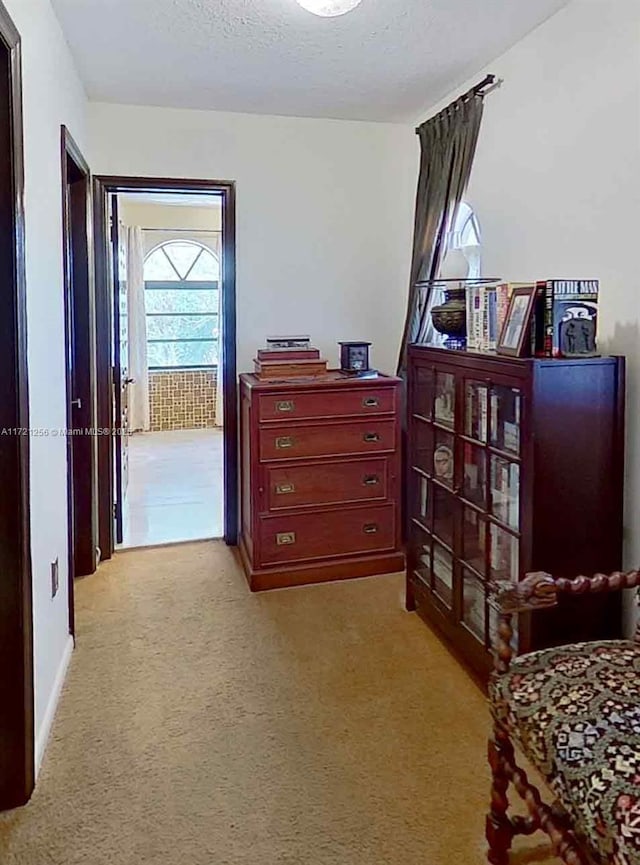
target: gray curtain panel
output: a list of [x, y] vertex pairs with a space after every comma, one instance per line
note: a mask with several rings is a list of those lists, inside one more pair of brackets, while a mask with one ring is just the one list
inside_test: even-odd
[[419, 304], [420, 294], [416, 286], [416, 282], [437, 278], [445, 251], [446, 236], [469, 180], [483, 112], [483, 96], [479, 94], [460, 98], [417, 129], [420, 141], [421, 155], [416, 202], [413, 249], [408, 305], [398, 364], [398, 374], [405, 378], [407, 351], [409, 343], [423, 341], [428, 327], [428, 297], [425, 303]]

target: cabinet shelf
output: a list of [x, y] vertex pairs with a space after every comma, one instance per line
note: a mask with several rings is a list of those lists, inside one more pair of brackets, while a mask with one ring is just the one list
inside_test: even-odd
[[[419, 346], [409, 347], [407, 459], [407, 605], [442, 632], [449, 643], [481, 678], [487, 675], [491, 666], [490, 647], [497, 628], [497, 616], [488, 603], [487, 588], [491, 580], [519, 580], [529, 571], [542, 570], [564, 578], [621, 568], [624, 423], [624, 359], [615, 356], [580, 360], [517, 359]], [[619, 637], [621, 630], [619, 597], [581, 598], [579, 608], [571, 599], [534, 617], [522, 616], [514, 623], [521, 652], [569, 642]]]

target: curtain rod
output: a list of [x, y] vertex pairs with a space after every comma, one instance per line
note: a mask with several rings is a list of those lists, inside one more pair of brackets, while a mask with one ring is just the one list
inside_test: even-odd
[[[488, 74], [480, 82], [458, 97], [451, 103], [439, 112], [434, 117], [447, 110], [453, 105], [460, 100], [465, 101], [477, 95], [484, 96], [491, 92], [502, 85], [504, 79], [496, 79], [495, 74]], [[425, 121], [417, 127], [414, 132], [418, 133], [422, 125], [429, 120], [434, 118], [429, 118]]]
[[153, 228], [141, 227], [141, 231], [159, 231], [165, 233], [183, 232], [196, 233], [216, 234], [221, 233], [221, 229], [213, 230], [215, 229], [192, 229], [182, 228], [184, 229], [176, 228], [159, 228], [155, 227]]

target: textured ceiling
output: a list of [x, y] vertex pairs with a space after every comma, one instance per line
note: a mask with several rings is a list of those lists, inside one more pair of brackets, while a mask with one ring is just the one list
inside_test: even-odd
[[338, 18], [321, 18], [308, 13], [293, 0], [52, 0], [91, 100], [256, 113], [386, 121], [409, 121], [504, 51], [540, 23], [567, 4], [568, 0], [365, 0], [352, 12]]

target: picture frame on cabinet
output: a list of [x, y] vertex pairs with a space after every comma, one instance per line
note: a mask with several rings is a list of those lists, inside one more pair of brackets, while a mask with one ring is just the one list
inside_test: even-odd
[[500, 334], [497, 345], [496, 353], [516, 357], [522, 357], [528, 355], [530, 348], [530, 340], [532, 320], [536, 299], [536, 285], [517, 287], [512, 291], [506, 316]]

